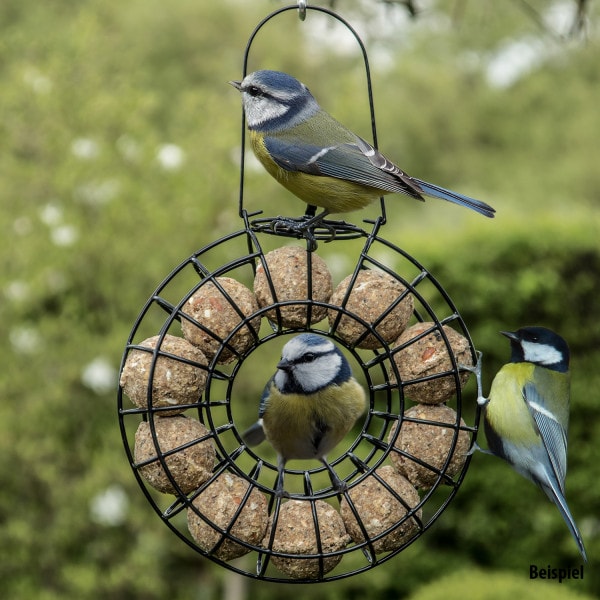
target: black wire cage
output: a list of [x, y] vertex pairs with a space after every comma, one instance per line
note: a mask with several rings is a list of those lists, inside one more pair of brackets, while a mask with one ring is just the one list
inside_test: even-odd
[[[140, 488], [162, 521], [191, 548], [218, 564], [244, 575], [270, 581], [317, 582], [343, 578], [372, 568], [396, 556], [428, 530], [454, 498], [466, 474], [479, 423], [479, 407], [466, 412], [462, 390], [478, 357], [462, 316], [443, 287], [421, 263], [380, 234], [386, 219], [383, 198], [380, 216], [361, 227], [341, 221], [325, 221], [308, 228], [289, 227], [278, 218], [261, 217], [244, 209], [243, 142], [240, 194], [241, 229], [208, 244], [183, 261], [160, 283], [137, 317], [124, 350], [118, 394], [118, 416], [125, 451]], [[277, 465], [269, 445], [249, 449], [240, 435], [257, 412], [263, 372], [271, 376], [282, 344], [303, 331], [332, 339], [347, 356], [367, 393], [368, 409], [330, 457], [331, 466], [348, 487], [344, 492], [334, 489], [321, 462], [293, 461], [285, 468], [286, 498], [275, 493]], [[356, 257], [347, 275], [334, 292], [327, 286], [328, 263], [316, 253], [320, 240], [344, 248], [344, 254]], [[376, 133], [367, 54], [357, 34], [346, 21], [330, 10], [298, 4], [271, 13], [254, 30], [245, 52], [244, 75], [253, 38], [267, 21], [287, 10], [318, 10], [342, 22], [356, 37], [364, 56], [375, 143]], [[279, 262], [275, 258], [282, 248], [286, 250]], [[464, 423], [468, 412], [474, 424]], [[365, 280], [375, 273], [374, 284]]]

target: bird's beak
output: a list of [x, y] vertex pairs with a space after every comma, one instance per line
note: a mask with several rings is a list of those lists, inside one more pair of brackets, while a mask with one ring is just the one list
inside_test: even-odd
[[282, 359], [277, 365], [277, 369], [284, 371], [290, 371], [292, 367], [292, 363], [288, 360], [286, 359]]
[[505, 331], [500, 331], [500, 333], [508, 338], [512, 341], [516, 341], [517, 342], [519, 341], [519, 337], [515, 332]]
[[239, 91], [241, 91], [241, 81], [237, 81], [234, 80], [227, 82], [234, 87]]

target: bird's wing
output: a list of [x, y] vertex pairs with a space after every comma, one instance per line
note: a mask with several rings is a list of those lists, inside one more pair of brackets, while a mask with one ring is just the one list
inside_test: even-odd
[[259, 419], [262, 419], [266, 411], [268, 405], [268, 401], [271, 391], [271, 387], [274, 382], [274, 375], [269, 380], [264, 389], [261, 398], [259, 408]]
[[251, 447], [259, 444], [266, 439], [266, 436], [263, 425], [263, 417], [268, 405], [268, 399], [270, 395], [270, 391], [273, 380], [273, 376], [264, 388], [261, 398], [259, 408], [259, 417], [257, 421], [242, 433], [242, 438], [247, 445]]
[[542, 441], [547, 452], [553, 470], [560, 487], [562, 493], [564, 494], [564, 483], [566, 475], [567, 465], [567, 434], [565, 429], [548, 408], [546, 400], [539, 392], [534, 384], [528, 383], [523, 387], [523, 393], [526, 403], [539, 431]]
[[364, 140], [355, 135], [355, 143], [350, 142], [327, 146], [305, 143], [296, 138], [284, 139], [280, 137], [266, 136], [263, 142], [272, 159], [282, 168], [289, 171], [297, 171], [315, 175], [334, 177], [388, 192], [404, 193], [422, 201], [422, 190], [418, 184]]

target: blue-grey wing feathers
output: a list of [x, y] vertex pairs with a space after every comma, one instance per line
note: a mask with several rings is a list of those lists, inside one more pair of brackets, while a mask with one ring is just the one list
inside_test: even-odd
[[316, 155], [324, 149], [320, 146], [305, 144], [296, 139], [284, 140], [280, 138], [265, 136], [263, 141], [270, 156], [280, 167], [288, 171], [299, 171], [317, 175], [321, 174], [316, 164], [312, 159]]
[[468, 207], [488, 217], [494, 217], [495, 210], [485, 203], [410, 176], [405, 173], [370, 144], [358, 136], [354, 136], [354, 141], [330, 146], [307, 144], [296, 138], [283, 139], [276, 136], [265, 136], [264, 144], [272, 159], [282, 168], [289, 171], [303, 172], [308, 174], [332, 177], [371, 187], [389, 193], [402, 193], [419, 200], [424, 200], [423, 195], [427, 195]]
[[346, 143], [326, 147], [302, 143], [298, 140], [284, 140], [274, 137], [264, 137], [264, 143], [271, 156], [280, 167], [290, 171], [299, 171], [309, 174], [332, 177], [349, 181], [389, 192], [404, 193], [417, 199], [424, 200], [417, 187], [411, 183], [411, 179], [364, 140], [357, 137], [357, 143]]
[[547, 453], [553, 472], [562, 493], [564, 494], [564, 484], [567, 468], [567, 433], [562, 425], [547, 408], [545, 400], [534, 384], [529, 383], [524, 386], [523, 392], [526, 403], [539, 431], [542, 441]]
[[266, 411], [268, 403], [268, 399], [270, 395], [271, 386], [274, 384], [274, 374], [269, 380], [266, 385], [261, 396], [259, 408], [259, 414], [258, 412], [259, 419], [262, 419]]
[[273, 383], [274, 375], [268, 382], [265, 387], [262, 394], [259, 407], [259, 417], [257, 421], [246, 430], [243, 432], [241, 437], [246, 444], [251, 447], [255, 446], [263, 442], [266, 438], [265, 432], [263, 426], [263, 422], [262, 418], [266, 410], [271, 387]]
[[539, 451], [547, 454], [547, 461], [539, 454], [534, 462], [542, 467], [535, 472], [535, 481], [544, 491], [547, 496], [557, 507], [578, 545], [582, 557], [587, 563], [587, 556], [581, 535], [566, 503], [564, 484], [567, 466], [567, 437], [566, 430], [548, 409], [544, 397], [539, 393], [534, 384], [528, 382], [523, 389], [523, 396], [539, 431], [544, 449]]

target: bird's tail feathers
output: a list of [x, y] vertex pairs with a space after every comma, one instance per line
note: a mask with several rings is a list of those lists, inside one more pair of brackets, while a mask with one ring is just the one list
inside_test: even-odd
[[467, 207], [489, 218], [493, 218], [495, 214], [495, 209], [489, 205], [479, 200], [465, 196], [430, 183], [414, 178], [413, 179], [420, 187], [425, 194]]
[[242, 439], [246, 445], [252, 447], [257, 445], [264, 441], [266, 438], [262, 422], [262, 419], [259, 419], [242, 434]]
[[556, 505], [559, 510], [571, 533], [577, 544], [582, 557], [585, 562], [587, 562], [587, 556], [582, 537], [580, 532], [571, 514], [566, 501], [557, 484], [551, 481], [546, 482], [548, 483], [540, 485], [550, 500]]

